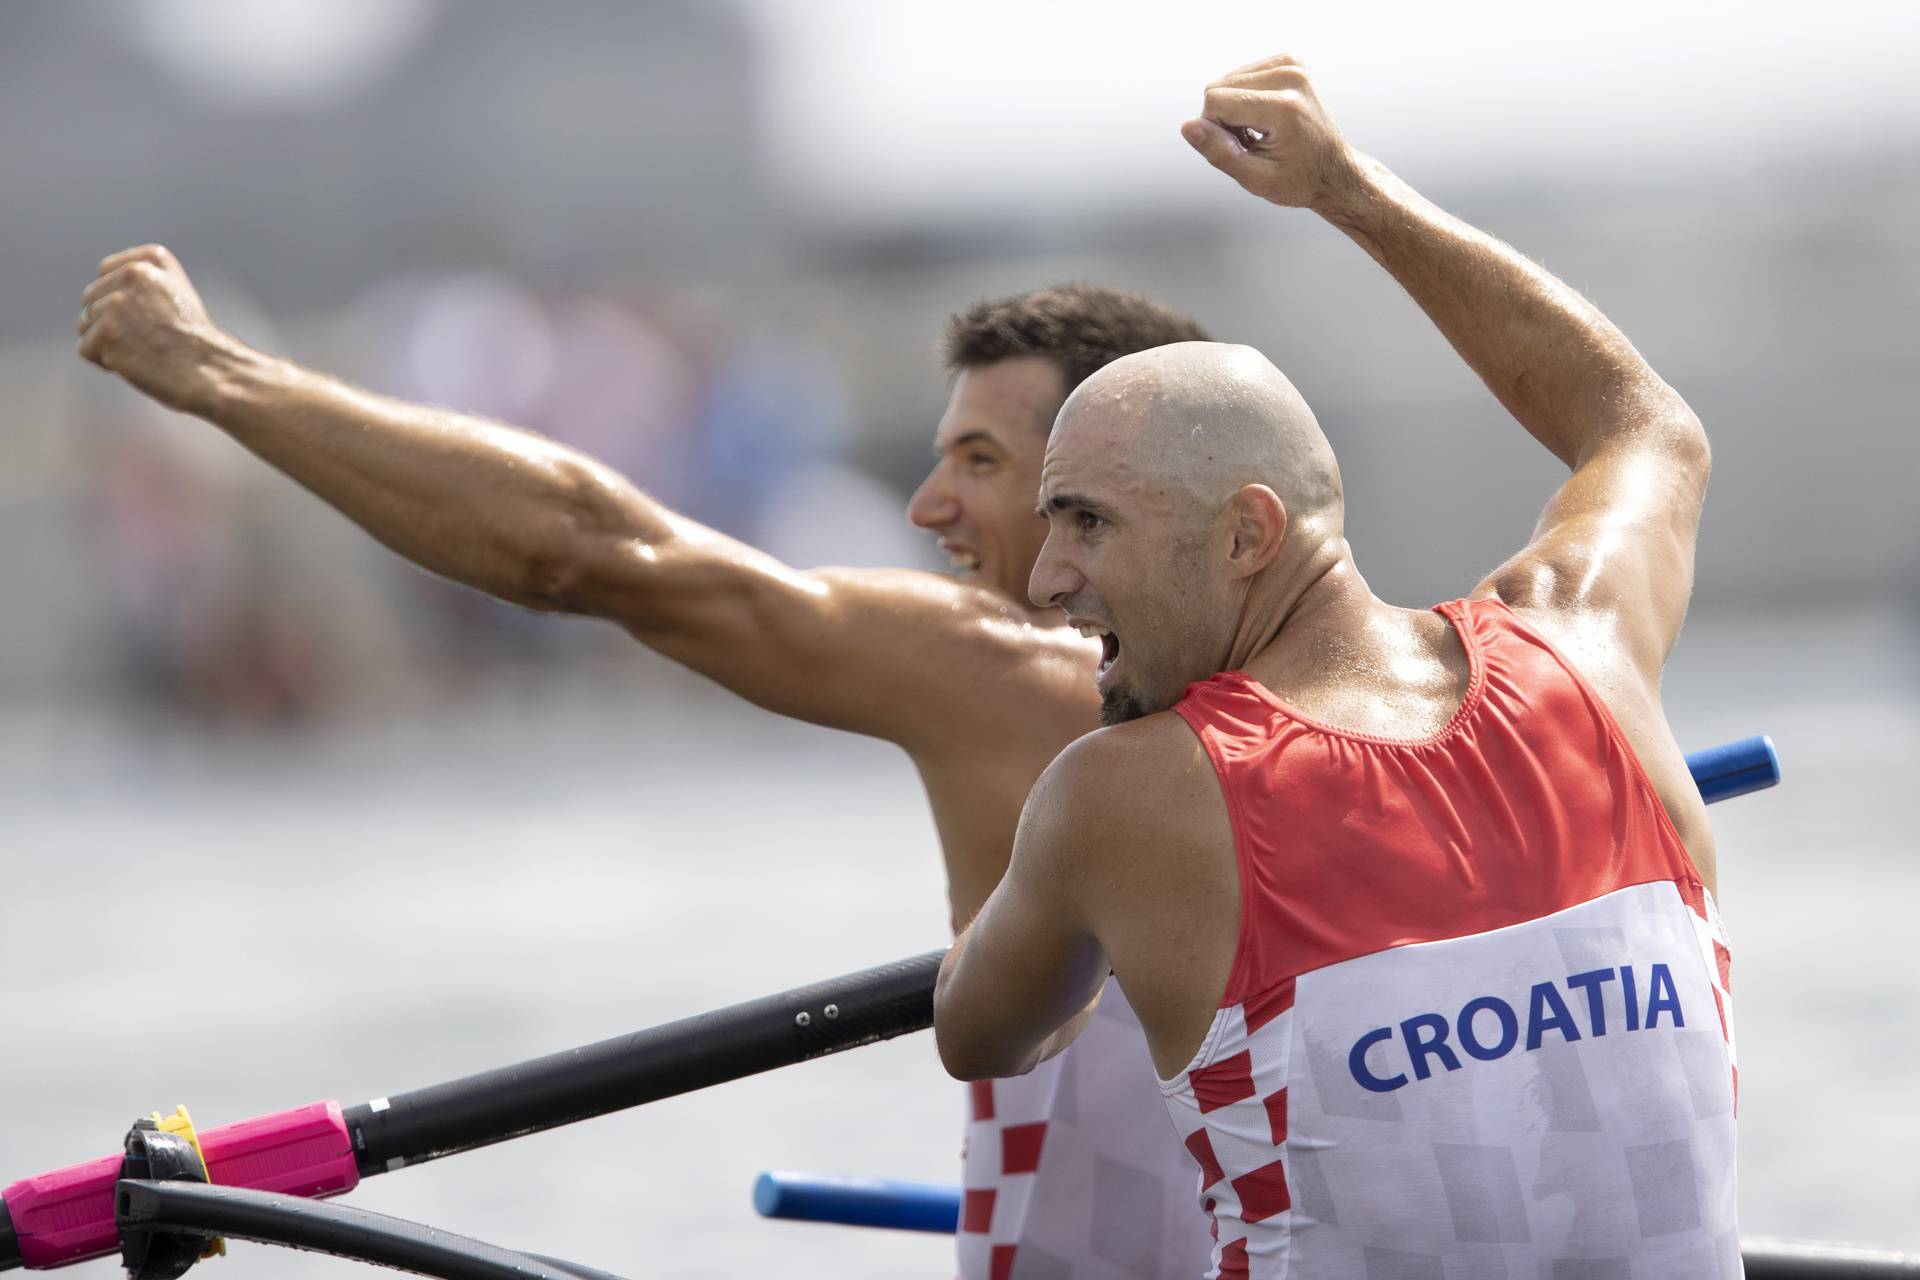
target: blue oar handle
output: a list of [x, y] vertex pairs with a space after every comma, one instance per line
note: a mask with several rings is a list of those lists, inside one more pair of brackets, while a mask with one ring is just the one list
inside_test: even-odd
[[960, 1192], [957, 1187], [886, 1179], [857, 1178], [769, 1170], [758, 1175], [753, 1191], [755, 1210], [764, 1217], [953, 1234], [957, 1230], [960, 1208]]
[[1771, 787], [1779, 783], [1781, 774], [1778, 756], [1771, 738], [1765, 735], [1757, 735], [1687, 754], [1686, 761], [1704, 801], [1711, 803]]

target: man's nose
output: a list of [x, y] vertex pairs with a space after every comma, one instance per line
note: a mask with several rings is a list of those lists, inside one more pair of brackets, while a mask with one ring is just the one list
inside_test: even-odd
[[934, 530], [957, 523], [959, 513], [958, 505], [945, 481], [943, 467], [936, 465], [912, 495], [907, 508], [907, 516], [911, 523], [920, 528]]
[[1038, 607], [1052, 607], [1084, 585], [1083, 580], [1064, 555], [1056, 549], [1055, 541], [1050, 532], [1042, 546], [1029, 578], [1029, 600]]

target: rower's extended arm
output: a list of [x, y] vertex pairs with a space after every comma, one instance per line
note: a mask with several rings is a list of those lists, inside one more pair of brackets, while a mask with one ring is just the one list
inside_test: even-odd
[[840, 570], [804, 572], [667, 510], [609, 467], [544, 437], [504, 425], [375, 395], [249, 348], [212, 325], [179, 262], [157, 245], [107, 258], [87, 293], [78, 352], [165, 405], [204, 418], [349, 517], [388, 547], [434, 573], [531, 609], [602, 617], [620, 624], [645, 643], [773, 711], [913, 745], [913, 733], [965, 715], [977, 700], [958, 695], [941, 706], [941, 690], [964, 691], [990, 627], [953, 625], [965, 587], [931, 574]]
[[1300, 66], [1283, 55], [1232, 73], [1208, 88], [1203, 117], [1184, 126], [1189, 143], [1252, 192], [1278, 204], [1312, 208], [1361, 246], [1402, 285], [1515, 419], [1575, 472], [1547, 505], [1530, 545], [1481, 585], [1517, 607], [1602, 611], [1616, 616], [1637, 667], [1654, 680], [1681, 627], [1691, 589], [1695, 535], [1710, 461], [1705, 435], [1682, 398], [1659, 378], [1621, 332], [1577, 292], [1505, 244], [1444, 212], [1374, 161], [1346, 145]]

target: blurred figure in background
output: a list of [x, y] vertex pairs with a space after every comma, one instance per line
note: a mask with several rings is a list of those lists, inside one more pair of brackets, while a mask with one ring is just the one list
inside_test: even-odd
[[111, 435], [89, 442], [99, 485], [85, 511], [89, 533], [101, 560], [107, 627], [119, 665], [145, 703], [175, 707], [203, 725], [291, 727], [325, 714], [335, 683], [324, 645], [314, 632], [310, 603], [283, 589], [271, 549], [253, 536], [235, 536], [249, 526], [218, 470], [124, 424]]
[[[1072, 285], [980, 304], [952, 319], [945, 344], [953, 395], [934, 436], [935, 467], [910, 501], [909, 519], [938, 536], [955, 576], [898, 570], [825, 569], [803, 573], [671, 510], [589, 455], [528, 431], [370, 394], [251, 349], [212, 325], [185, 271], [166, 249], [148, 245], [108, 257], [84, 296], [78, 351], [162, 404], [206, 419], [351, 518], [384, 544], [429, 570], [525, 608], [609, 619], [649, 646], [773, 712], [898, 743], [921, 773], [942, 840], [954, 929], [970, 920], [1006, 870], [1018, 816], [1036, 776], [1063, 747], [1097, 723], [1096, 646], [1070, 633], [1057, 609], [1032, 607], [1024, 597], [1045, 527], [1032, 513], [1047, 432], [1071, 389], [1111, 360], [1157, 346], [1207, 337], [1195, 321], [1132, 293]], [[1159, 1092], [1138, 1023], [1116, 988], [1073, 1050], [1016, 1080], [982, 1081], [971, 1089], [958, 1262], [967, 1280], [1000, 1280], [1019, 1256], [1070, 1263], [1079, 1280], [1197, 1273], [1210, 1250], [1205, 1219], [1190, 1206], [1191, 1166], [1157, 1107]], [[733, 427], [735, 487], [755, 487], [753, 430], [781, 382], [742, 376], [711, 418], [719, 446]], [[1089, 1222], [1129, 1222], [1132, 1244], [1122, 1258]]]

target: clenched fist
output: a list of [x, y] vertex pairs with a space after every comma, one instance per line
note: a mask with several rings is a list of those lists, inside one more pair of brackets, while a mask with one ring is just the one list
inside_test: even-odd
[[174, 256], [161, 245], [146, 245], [117, 253], [101, 262], [98, 277], [85, 291], [78, 321], [78, 355], [124, 378], [139, 391], [172, 408], [192, 411], [205, 394], [212, 375], [211, 361], [233, 342], [212, 324], [193, 285]]
[[1181, 133], [1195, 149], [1250, 192], [1281, 206], [1316, 208], [1332, 198], [1355, 175], [1356, 159], [1318, 98], [1305, 71], [1288, 55], [1279, 55], [1236, 70], [1207, 86], [1202, 117], [1184, 123]]

